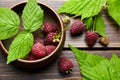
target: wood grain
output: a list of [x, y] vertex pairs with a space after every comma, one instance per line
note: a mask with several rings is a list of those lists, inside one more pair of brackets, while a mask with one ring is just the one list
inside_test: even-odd
[[[15, 67], [12, 65], [6, 65], [6, 61], [3, 56], [4, 55], [0, 54], [0, 80], [42, 80], [46, 79], [47, 80], [49, 79], [53, 80], [65, 78], [72, 77], [81, 77], [79, 70], [79, 67], [75, 58], [73, 54], [70, 50], [68, 46], [68, 44], [71, 44], [76, 47], [83, 50], [91, 53], [101, 55], [99, 56], [104, 56], [109, 59], [113, 53], [117, 54], [120, 58], [120, 28], [115, 22], [108, 14], [106, 10], [105, 10], [103, 11], [102, 12], [102, 17], [104, 20], [106, 27], [106, 32], [108, 37], [110, 41], [110, 45], [109, 43], [108, 47], [104, 47], [97, 42], [94, 47], [95, 48], [91, 48], [93, 49], [88, 48], [84, 40], [85, 36], [85, 34], [79, 35], [81, 36], [73, 37], [71, 36], [69, 30], [66, 31], [66, 41], [64, 47], [64, 48], [61, 53], [61, 55], [60, 57], [64, 56], [70, 59], [74, 64], [74, 66], [73, 73], [68, 75], [63, 75], [59, 73], [57, 64], [59, 59], [49, 66], [48, 66], [41, 70], [42, 69], [27, 71], [28, 70], [19, 69]], [[39, 1], [47, 4], [54, 8], [56, 10], [67, 0], [37, 0]], [[27, 1], [25, 0], [0, 0], [0, 7], [5, 7], [9, 8], [10, 7], [17, 3]]]

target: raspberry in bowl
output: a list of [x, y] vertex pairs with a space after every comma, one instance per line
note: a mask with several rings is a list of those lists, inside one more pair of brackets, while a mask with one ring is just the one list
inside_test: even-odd
[[[43, 24], [40, 26], [43, 26], [35, 31], [34, 32], [34, 27], [33, 30], [31, 30], [29, 29], [24, 31], [29, 32], [30, 30], [30, 34], [33, 34], [33, 42], [32, 42], [33, 44], [30, 51], [29, 50], [29, 54], [27, 54], [24, 58], [15, 60], [13, 62], [9, 62], [11, 63], [18, 67], [23, 68], [31, 69], [36, 68], [41, 68], [50, 64], [56, 60], [59, 56], [61, 51], [64, 46], [65, 38], [65, 34], [63, 24], [61, 19], [55, 10], [49, 6], [43, 3], [39, 2], [38, 3], [39, 7], [40, 6], [44, 13]], [[0, 47], [4, 56], [5, 56], [7, 59], [8, 55], [9, 48], [12, 43], [12, 42], [16, 36], [15, 34], [14, 36], [8, 39], [2, 40], [0, 42]], [[22, 3], [17, 4], [10, 8], [11, 9], [19, 15], [21, 21], [21, 19], [22, 13], [26, 4], [26, 2], [22, 2]], [[24, 22], [20, 21], [20, 25], [18, 25], [22, 27], [19, 27], [19, 32], [23, 31], [24, 30], [23, 28], [27, 29], [29, 27], [23, 27], [24, 24], [21, 24]], [[37, 25], [36, 23], [35, 25]], [[59, 34], [60, 32], [60, 36]], [[26, 42], [25, 44], [27, 44]], [[22, 47], [24, 47], [23, 45]], [[27, 21], [27, 18], [26, 19]]]

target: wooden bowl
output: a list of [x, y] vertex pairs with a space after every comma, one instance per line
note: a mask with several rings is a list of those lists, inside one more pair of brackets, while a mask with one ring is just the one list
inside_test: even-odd
[[[61, 35], [60, 41], [56, 48], [52, 53], [45, 57], [40, 59], [31, 61], [27, 60], [19, 59], [11, 63], [18, 67], [23, 68], [28, 68], [26, 69], [35, 68], [41, 68], [47, 65], [52, 64], [50, 63], [55, 61], [55, 59], [57, 59], [60, 54], [60, 52], [62, 49], [64, 45], [65, 39], [65, 33], [64, 31]], [[63, 26], [62, 20], [61, 19], [55, 10], [49, 6], [40, 2], [37, 3], [41, 6], [42, 10], [44, 10], [44, 15], [45, 19], [44, 17], [44, 22], [47, 21], [54, 23], [56, 26], [57, 24], [57, 27], [59, 31], [59, 32], [63, 31], [64, 27]], [[0, 41], [0, 47], [4, 56], [6, 57], [4, 58], [7, 58], [8, 52], [9, 47], [13, 39], [14, 38], [12, 38], [2, 41]], [[17, 4], [10, 8], [11, 9], [13, 10], [21, 17], [22, 12], [24, 7], [26, 3], [27, 2], [25, 2]], [[20, 26], [22, 26], [21, 24]]]

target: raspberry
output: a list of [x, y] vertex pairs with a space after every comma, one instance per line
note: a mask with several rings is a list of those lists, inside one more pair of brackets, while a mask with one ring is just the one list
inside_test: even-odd
[[98, 34], [94, 32], [90, 31], [88, 31], [85, 36], [85, 40], [88, 46], [91, 47], [95, 44], [98, 38]]
[[63, 73], [71, 73], [73, 68], [73, 64], [70, 60], [65, 57], [64, 57], [60, 58], [60, 59], [58, 63], [58, 67], [60, 72]]
[[109, 43], [109, 39], [106, 37], [101, 37], [99, 41], [102, 45], [107, 46]]
[[83, 33], [85, 31], [85, 27], [82, 21], [78, 20], [76, 20], [72, 25], [70, 31], [71, 35], [76, 36]]
[[56, 48], [56, 46], [52, 45], [47, 45], [46, 48], [47, 55], [51, 54]]
[[46, 35], [47, 34], [51, 32], [56, 32], [57, 30], [57, 29], [56, 25], [51, 24], [50, 22], [46, 22], [43, 27], [43, 31]]
[[34, 39], [34, 44], [38, 43], [38, 42], [44, 45], [44, 40], [40, 38], [36, 37]]
[[30, 54], [28, 58], [28, 60], [36, 60], [36, 57], [31, 54]]
[[45, 38], [45, 44], [48, 45], [57, 45], [59, 43], [55, 41], [54, 40], [55, 36], [57, 36], [57, 34], [52, 32], [48, 34]]
[[31, 53], [33, 55], [37, 58], [39, 59], [44, 57], [48, 54], [46, 54], [46, 49], [44, 45], [40, 43], [35, 43], [37, 44], [34, 44], [32, 48]]

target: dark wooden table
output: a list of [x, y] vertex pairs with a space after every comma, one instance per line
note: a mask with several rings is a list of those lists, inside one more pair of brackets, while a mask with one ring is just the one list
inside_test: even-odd
[[[53, 80], [54, 79], [58, 79], [72, 77], [81, 77], [79, 70], [79, 67], [75, 58], [71, 50], [69, 49], [68, 44], [71, 44], [76, 47], [80, 49], [91, 53], [101, 55], [99, 56], [104, 56], [108, 58], [110, 58], [112, 54], [113, 53], [117, 54], [120, 58], [120, 28], [108, 14], [106, 10], [104, 11], [102, 11], [102, 16], [104, 20], [106, 25], [106, 29], [107, 35], [109, 38], [110, 42], [107, 48], [102, 46], [97, 42], [93, 48], [92, 49], [88, 48], [86, 44], [85, 43], [84, 38], [85, 34], [84, 34], [80, 36], [75, 37], [71, 37], [69, 33], [69, 30], [66, 31], [66, 41], [60, 57], [63, 56], [65, 56], [71, 60], [74, 64], [74, 66], [73, 73], [68, 75], [63, 75], [59, 73], [57, 64], [58, 62], [58, 58], [54, 63], [47, 67], [43, 70], [39, 70], [30, 72], [25, 70], [22, 70], [17, 68], [12, 65], [8, 65], [7, 66], [6, 61], [2, 54], [0, 54], [0, 80], [38, 80], [49, 79]], [[51, 6], [56, 10], [67, 0], [37, 0], [43, 2]], [[10, 7], [15, 4], [20, 2], [27, 1], [25, 0], [0, 0], [0, 7]]]

